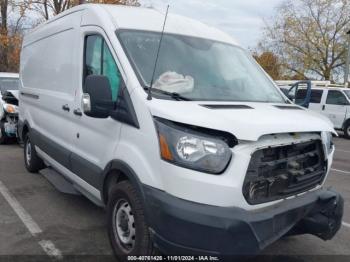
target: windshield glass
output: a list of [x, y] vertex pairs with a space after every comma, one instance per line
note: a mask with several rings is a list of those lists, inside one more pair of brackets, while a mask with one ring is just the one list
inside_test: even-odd
[[343, 90], [346, 95], [348, 98], [349, 100], [350, 98], [350, 90]]
[[[220, 42], [193, 37], [169, 34], [164, 34], [154, 79], [153, 88], [168, 92], [174, 92], [191, 100], [214, 101], [241, 101], [264, 102], [277, 102], [286, 103], [277, 89], [248, 53], [242, 49], [236, 46]], [[122, 31], [118, 34], [128, 56], [136, 71], [140, 80], [145, 87], [149, 87], [150, 85], [158, 47], [160, 39], [160, 33], [139, 31]]]
[[19, 88], [19, 79], [17, 78], [0, 78], [0, 92], [10, 90], [18, 90]]

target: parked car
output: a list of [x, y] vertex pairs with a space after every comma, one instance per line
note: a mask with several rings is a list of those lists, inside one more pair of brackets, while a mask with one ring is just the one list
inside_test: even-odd
[[323, 115], [330, 119], [334, 126], [336, 130], [340, 130], [343, 131], [346, 138], [350, 139], [350, 89], [339, 85], [333, 85], [328, 81], [310, 81], [312, 86], [309, 95], [307, 89], [303, 87], [299, 88], [295, 93], [294, 102], [298, 104], [306, 100], [308, 101], [307, 108]]
[[4, 73], [0, 72], [0, 144], [4, 144], [8, 142], [11, 138], [16, 138], [17, 134], [18, 114], [18, 99], [19, 93], [18, 95], [19, 81], [19, 75], [14, 73]]
[[24, 161], [28, 172], [37, 172], [46, 167], [54, 169], [90, 200], [107, 209], [109, 239], [116, 255], [122, 260], [126, 260], [126, 255], [149, 255], [159, 251], [166, 254], [201, 254], [224, 255], [254, 254], [285, 235], [310, 233], [326, 240], [332, 238], [341, 226], [343, 200], [339, 194], [323, 187], [332, 163], [334, 148], [332, 141], [333, 128], [331, 122], [290, 103], [249, 54], [229, 36], [218, 30], [191, 19], [170, 14], [162, 34], [164, 15], [152, 9], [106, 5], [82, 5], [64, 12], [25, 36], [21, 53], [20, 124], [20, 134], [24, 141]]

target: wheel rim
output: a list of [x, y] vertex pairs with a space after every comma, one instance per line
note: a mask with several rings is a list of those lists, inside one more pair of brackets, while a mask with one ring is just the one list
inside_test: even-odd
[[350, 136], [350, 126], [348, 126], [346, 130], [348, 136]]
[[26, 151], [25, 149], [26, 155], [26, 162], [29, 167], [31, 160], [32, 148], [30, 140], [28, 138], [26, 145]]
[[126, 253], [130, 253], [135, 245], [136, 232], [135, 225], [135, 219], [130, 205], [127, 200], [122, 199], [117, 202], [114, 208], [113, 215], [113, 229], [115, 238], [118, 244], [122, 250]]
[[2, 130], [0, 126], [0, 139], [1, 139], [3, 135], [2, 134]]

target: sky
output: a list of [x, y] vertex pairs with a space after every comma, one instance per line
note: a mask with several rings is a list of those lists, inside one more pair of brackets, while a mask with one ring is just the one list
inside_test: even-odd
[[254, 48], [257, 44], [262, 35], [261, 34], [264, 24], [264, 19], [270, 19], [274, 14], [275, 8], [284, 1], [282, 0], [140, 0], [140, 3], [145, 6], [152, 6], [157, 9], [165, 11], [168, 4], [170, 5], [169, 13], [175, 13], [196, 19], [209, 25], [214, 26], [228, 33], [236, 39], [240, 44], [246, 48]]

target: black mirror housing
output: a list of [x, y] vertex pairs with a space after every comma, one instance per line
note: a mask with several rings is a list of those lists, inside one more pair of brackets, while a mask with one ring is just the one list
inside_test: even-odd
[[85, 80], [84, 92], [90, 95], [91, 110], [89, 112], [85, 112], [85, 114], [91, 117], [98, 118], [106, 118], [110, 116], [110, 112], [114, 109], [114, 104], [115, 104], [112, 100], [112, 94], [109, 80], [106, 76], [100, 75], [88, 75]]

